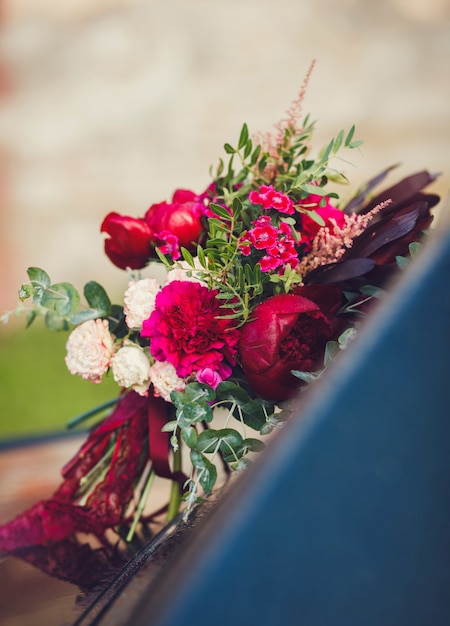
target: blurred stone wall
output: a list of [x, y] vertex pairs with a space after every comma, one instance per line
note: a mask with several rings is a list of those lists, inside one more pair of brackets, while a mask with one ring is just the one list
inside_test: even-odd
[[308, 0], [65, 0], [0, 0], [0, 260], [1, 266], [0, 311], [15, 307], [17, 289], [29, 264], [46, 268], [54, 281], [69, 280], [81, 287], [85, 280], [95, 279], [119, 294], [126, 282], [125, 274], [111, 265], [104, 255], [99, 225], [109, 210], [141, 217], [150, 204], [168, 199], [177, 186], [201, 192], [209, 182], [208, 168], [221, 156], [224, 141], [235, 142], [244, 120], [253, 132], [270, 130], [295, 97], [313, 58], [317, 60], [303, 108], [318, 120], [316, 143], [318, 149], [342, 128], [356, 124], [358, 137], [366, 140], [361, 153], [350, 155], [356, 167], [346, 166], [346, 171], [356, 186], [389, 164], [403, 163], [396, 177], [424, 168], [444, 172], [435, 188], [443, 194], [449, 193], [449, 121], [450, 0]]

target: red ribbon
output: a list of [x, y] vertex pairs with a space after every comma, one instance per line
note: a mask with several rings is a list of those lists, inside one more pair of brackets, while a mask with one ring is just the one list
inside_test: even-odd
[[188, 478], [183, 472], [173, 472], [169, 463], [169, 456], [170, 442], [169, 433], [162, 431], [163, 426], [167, 423], [168, 415], [168, 408], [169, 404], [161, 398], [149, 395], [147, 407], [148, 417], [149, 443], [149, 456], [154, 470], [157, 475], [178, 482], [182, 488]]

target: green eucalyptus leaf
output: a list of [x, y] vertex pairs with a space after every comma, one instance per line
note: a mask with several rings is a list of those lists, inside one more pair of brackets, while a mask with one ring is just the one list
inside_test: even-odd
[[168, 422], [166, 422], [161, 429], [161, 432], [175, 432], [175, 431], [178, 426], [178, 422], [176, 420], [172, 420]]
[[177, 418], [181, 426], [186, 426], [203, 421], [211, 422], [212, 416], [212, 412], [211, 407], [207, 404], [202, 404], [195, 402], [184, 404], [182, 408], [177, 410]]
[[216, 390], [217, 398], [220, 401], [229, 403], [230, 406], [235, 405], [234, 416], [238, 419], [242, 419], [246, 425], [255, 430], [260, 430], [266, 420], [265, 414], [261, 405], [252, 399], [246, 391], [237, 385], [229, 381], [223, 381], [218, 386]]
[[197, 450], [193, 449], [190, 453], [191, 462], [197, 471], [199, 481], [205, 493], [210, 493], [217, 479], [217, 470], [213, 463]]
[[27, 270], [27, 274], [33, 287], [40, 286], [43, 290], [50, 286], [51, 282], [49, 275], [43, 270], [39, 268], [35, 267], [29, 267]]
[[[199, 435], [197, 445], [199, 450], [205, 453], [211, 453], [219, 449], [226, 455], [231, 454], [233, 458], [238, 457], [238, 454], [242, 451], [243, 445], [243, 440], [241, 434], [234, 429], [228, 428], [217, 430], [210, 429], [203, 432]], [[233, 451], [235, 451], [236, 455], [233, 455]]]
[[224, 145], [224, 149], [227, 154], [233, 154], [237, 151], [228, 143], [225, 143]]
[[69, 320], [72, 325], [78, 325], [86, 321], [99, 318], [100, 316], [96, 310], [92, 309], [83, 309], [71, 316]]
[[195, 428], [191, 426], [186, 426], [181, 429], [181, 435], [184, 441], [189, 448], [197, 448], [197, 441], [198, 437]]
[[197, 444], [197, 448], [202, 452], [210, 453], [214, 452], [217, 445], [219, 441], [218, 431], [214, 429], [208, 429], [199, 434]]
[[90, 307], [97, 312], [97, 317], [104, 317], [109, 314], [111, 307], [111, 302], [105, 289], [98, 283], [94, 281], [90, 281], [84, 285], [84, 295]]
[[57, 283], [48, 288], [45, 289], [41, 299], [41, 305], [57, 313], [62, 316], [67, 317], [74, 313], [78, 310], [80, 303], [80, 297], [78, 292], [72, 284], [64, 282], [62, 283]]
[[216, 390], [217, 400], [222, 401], [227, 401], [235, 403], [239, 405], [244, 405], [249, 402], [251, 402], [251, 399], [248, 393], [241, 387], [230, 381], [222, 381], [218, 386]]
[[255, 452], [259, 452], [265, 449], [265, 445], [261, 440], [254, 438], [247, 438], [243, 440], [243, 445], [248, 451]]
[[33, 301], [40, 304], [45, 290], [49, 287], [51, 282], [49, 277], [47, 273], [43, 270], [39, 268], [35, 267], [29, 267], [27, 270], [27, 274], [30, 280], [33, 291]]
[[67, 321], [64, 316], [61, 315], [57, 312], [52, 310], [48, 310], [45, 316], [45, 324], [48, 329], [52, 331], [63, 331], [68, 330], [68, 325]]

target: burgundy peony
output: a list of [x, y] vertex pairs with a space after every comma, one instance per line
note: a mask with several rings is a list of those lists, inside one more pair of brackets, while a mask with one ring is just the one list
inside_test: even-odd
[[177, 190], [174, 194], [171, 203], [164, 202], [152, 205], [145, 214], [145, 218], [151, 230], [157, 238], [159, 233], [169, 233], [177, 238], [179, 246], [191, 249], [195, 248], [197, 243], [201, 240], [205, 231], [202, 219], [204, 208], [201, 197], [188, 190]]
[[233, 320], [220, 318], [228, 311], [222, 307], [222, 301], [216, 298], [216, 292], [199, 283], [190, 281], [173, 281], [159, 291], [155, 301], [155, 309], [148, 320], [143, 322], [142, 336], [150, 338], [150, 351], [156, 360], [170, 362], [175, 368], [178, 376], [185, 377], [195, 372], [209, 368], [224, 378], [230, 375], [231, 371], [229, 365], [234, 365], [239, 337], [239, 332], [233, 325]]
[[101, 226], [101, 231], [106, 233], [110, 236], [105, 239], [105, 253], [114, 265], [122, 269], [140, 269], [146, 266], [152, 255], [152, 247], [151, 245], [153, 232], [150, 227], [147, 221], [143, 219], [119, 215], [118, 213], [112, 212], [105, 217]]
[[336, 320], [335, 315], [341, 304], [341, 291], [335, 287], [315, 286], [311, 288], [298, 288], [295, 293], [276, 295], [257, 305], [251, 315], [251, 320], [242, 327], [239, 348], [242, 367], [252, 389], [257, 394], [269, 400], [278, 401], [293, 397], [302, 382], [292, 374], [290, 370], [313, 371], [321, 365], [326, 343], [336, 336]]

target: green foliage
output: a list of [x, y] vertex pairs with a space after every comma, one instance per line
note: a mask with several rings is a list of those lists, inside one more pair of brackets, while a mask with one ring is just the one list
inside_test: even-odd
[[[226, 142], [224, 150], [229, 162], [220, 159], [214, 177], [215, 200], [208, 207], [213, 216], [208, 219], [208, 236], [206, 245], [197, 247], [197, 258], [201, 267], [200, 276], [209, 286], [219, 291], [218, 297], [224, 301], [224, 307], [232, 303], [233, 311], [224, 311], [224, 317], [236, 320], [236, 327], [246, 322], [254, 305], [273, 294], [287, 292], [301, 279], [291, 267], [282, 274], [262, 272], [256, 256], [245, 257], [238, 246], [245, 241], [245, 234], [261, 211], [249, 201], [249, 193], [265, 185], [273, 185], [277, 191], [287, 194], [294, 202], [303, 199], [312, 194], [322, 196], [325, 203], [325, 196], [338, 198], [337, 194], [326, 187], [330, 176], [336, 182], [347, 183], [346, 177], [331, 164], [341, 151], [354, 149], [360, 146], [362, 142], [354, 140], [355, 126], [346, 133], [343, 129], [315, 158], [308, 157], [310, 140], [315, 125], [306, 116], [301, 132], [292, 127], [285, 128], [284, 138], [274, 151], [268, 151], [266, 146], [257, 143], [251, 138], [247, 124], [242, 126], [236, 146]], [[286, 215], [271, 215], [275, 227], [282, 221], [294, 226], [296, 221]], [[306, 213], [322, 227], [325, 221], [315, 212], [304, 207], [297, 210]], [[183, 260], [194, 269], [194, 259], [189, 251], [182, 249]]]
[[28, 311], [28, 325], [30, 325], [38, 315], [43, 315], [48, 329], [55, 331], [68, 330], [69, 325], [76, 325], [88, 320], [108, 317], [111, 311], [111, 302], [104, 288], [95, 281], [88, 282], [84, 288], [84, 295], [88, 306], [82, 305], [79, 293], [72, 284], [65, 282], [52, 284], [49, 276], [44, 270], [34, 267], [29, 267], [27, 271], [30, 282], [22, 285], [19, 292], [19, 297], [22, 302], [32, 297], [33, 306]]
[[[199, 485], [207, 494], [211, 491], [217, 479], [217, 469], [215, 465], [218, 459], [230, 464], [237, 470], [248, 464], [242, 459], [251, 452], [260, 452], [265, 446], [260, 439], [245, 436], [245, 428], [248, 427], [261, 432], [273, 417], [274, 404], [263, 400], [253, 400], [246, 390], [237, 384], [225, 380], [219, 384], [216, 390], [205, 384], [189, 383], [182, 392], [171, 392], [171, 399], [176, 409], [176, 419], [169, 422], [163, 427], [163, 431], [173, 433], [172, 439], [178, 431], [183, 441], [190, 450], [190, 458], [194, 469], [190, 481], [190, 489], [187, 497], [188, 509], [198, 500], [198, 491]], [[225, 408], [229, 411], [224, 427], [219, 429], [211, 428], [208, 424], [212, 422], [214, 410], [219, 407]], [[231, 418], [237, 419], [240, 424], [238, 428], [230, 428], [229, 423]], [[198, 428], [204, 428], [200, 433]], [[271, 428], [265, 431], [270, 432]]]

